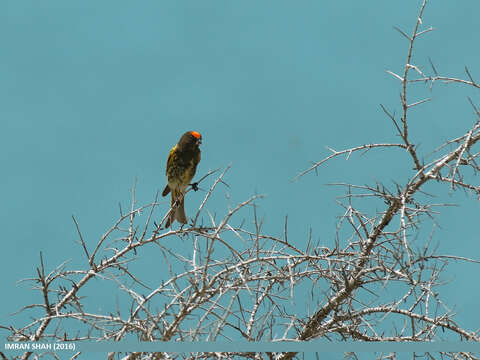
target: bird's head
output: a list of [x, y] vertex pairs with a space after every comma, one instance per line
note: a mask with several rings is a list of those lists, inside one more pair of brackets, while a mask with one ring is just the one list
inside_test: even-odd
[[202, 141], [202, 137], [200, 133], [195, 131], [189, 131], [185, 133], [184, 133], [180, 139], [178, 143], [179, 148], [182, 149], [189, 149], [194, 150], [192, 149], [198, 148]]
[[198, 147], [202, 142], [202, 137], [200, 133], [195, 131], [189, 131], [188, 133], [195, 139], [193, 140]]

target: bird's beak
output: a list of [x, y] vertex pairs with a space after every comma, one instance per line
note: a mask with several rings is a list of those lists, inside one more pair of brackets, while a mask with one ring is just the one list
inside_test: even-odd
[[200, 139], [197, 140], [197, 145], [200, 145], [202, 142], [202, 140]]

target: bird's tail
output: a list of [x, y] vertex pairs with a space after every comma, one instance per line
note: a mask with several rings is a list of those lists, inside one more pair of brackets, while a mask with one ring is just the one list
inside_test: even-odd
[[177, 206], [176, 205], [174, 216], [175, 214], [175, 220], [183, 224], [185, 224], [188, 222], [185, 211], [184, 206], [184, 194], [180, 194]]
[[172, 191], [171, 198], [171, 207], [172, 207], [169, 218], [168, 218], [165, 226], [168, 228], [176, 219], [179, 223], [186, 224], [188, 221], [185, 213], [184, 204], [184, 196], [183, 192], [178, 191], [174, 190], [176, 191]]

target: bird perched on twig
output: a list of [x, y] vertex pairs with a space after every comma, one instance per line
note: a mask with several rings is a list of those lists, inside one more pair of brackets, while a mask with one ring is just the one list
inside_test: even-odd
[[171, 191], [171, 210], [165, 226], [167, 229], [175, 220], [183, 224], [187, 223], [187, 219], [184, 208], [184, 199], [186, 188], [190, 183], [196, 171], [196, 168], [201, 158], [201, 153], [199, 147], [202, 140], [201, 134], [195, 131], [188, 131], [182, 135], [179, 141], [170, 151], [167, 161], [166, 170], [167, 184], [161, 195], [165, 196]]

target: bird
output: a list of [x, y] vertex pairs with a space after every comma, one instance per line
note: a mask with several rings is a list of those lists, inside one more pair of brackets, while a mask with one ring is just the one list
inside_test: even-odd
[[177, 144], [172, 147], [169, 153], [166, 166], [166, 172], [167, 184], [162, 193], [163, 197], [171, 193], [171, 209], [170, 214], [166, 221], [165, 228], [170, 227], [175, 220], [182, 224], [187, 224], [187, 219], [184, 207], [184, 198], [186, 189], [195, 175], [197, 166], [201, 159], [201, 152], [199, 147], [202, 142], [202, 137], [200, 133], [196, 131], [187, 131], [181, 137]]

